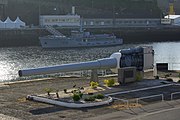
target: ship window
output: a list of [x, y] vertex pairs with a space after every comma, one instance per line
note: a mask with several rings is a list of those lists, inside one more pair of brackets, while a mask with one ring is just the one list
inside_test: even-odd
[[46, 45], [47, 45], [47, 42], [43, 43]]

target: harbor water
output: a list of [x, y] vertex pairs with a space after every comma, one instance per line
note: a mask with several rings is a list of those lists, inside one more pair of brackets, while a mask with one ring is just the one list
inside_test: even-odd
[[30, 68], [34, 68], [48, 66], [58, 65], [68, 63], [80, 62], [94, 60], [109, 57], [112, 53], [117, 52], [121, 49], [134, 47], [139, 46], [152, 45], [155, 51], [155, 63], [163, 62], [164, 63], [169, 63], [169, 69], [172, 70], [180, 70], [180, 53], [179, 55], [180, 47], [180, 42], [160, 42], [160, 43], [138, 44], [126, 44], [114, 47], [108, 47], [92, 48], [88, 48], [60, 49], [43, 49], [40, 47], [18, 47], [0, 48], [0, 82], [30, 79], [28, 78], [19, 78], [18, 75], [18, 70], [23, 69]]

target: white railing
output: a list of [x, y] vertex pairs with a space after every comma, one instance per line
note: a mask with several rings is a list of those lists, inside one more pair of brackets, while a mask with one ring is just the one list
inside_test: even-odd
[[174, 95], [180, 94], [180, 92], [173, 92], [175, 93], [171, 93], [171, 100], [173, 100]]
[[156, 95], [146, 96], [144, 97], [136, 98], [136, 103], [139, 104], [139, 100], [145, 99], [158, 97], [161, 96], [161, 101], [164, 101], [164, 95], [163, 94], [160, 94]]

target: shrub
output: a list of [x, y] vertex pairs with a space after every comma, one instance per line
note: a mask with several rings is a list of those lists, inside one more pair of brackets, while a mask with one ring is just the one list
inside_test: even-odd
[[58, 94], [59, 90], [57, 88], [56, 90], [56, 95], [58, 99], [59, 97], [59, 92]]
[[93, 95], [95, 93], [89, 92], [88, 95]]
[[178, 80], [178, 83], [180, 83], [180, 80]]
[[159, 76], [154, 76], [154, 79], [159, 79]]
[[115, 84], [115, 80], [113, 79], [108, 79], [104, 80], [105, 85], [109, 87], [111, 87]]
[[99, 85], [99, 83], [97, 82], [91, 81], [90, 83], [90, 87], [93, 88], [93, 89], [98, 87]]
[[173, 79], [169, 78], [167, 78], [166, 81], [173, 82]]
[[64, 89], [64, 93], [67, 94], [67, 89]]
[[73, 97], [72, 97], [74, 101], [79, 101], [81, 98], [79, 94], [73, 94]]
[[45, 88], [44, 91], [47, 92], [48, 96], [50, 96], [50, 93], [54, 90], [51, 88]]
[[82, 98], [83, 94], [80, 90], [81, 89], [77, 89], [70, 92], [74, 93], [73, 94], [73, 97], [72, 97], [74, 101], [78, 101]]
[[95, 99], [103, 99], [104, 97], [104, 95], [102, 94], [98, 94], [96, 95], [95, 95], [88, 97], [83, 100], [88, 101], [95, 101]]
[[143, 79], [143, 77], [140, 72], [137, 72], [136, 75], [136, 80], [138, 81]]
[[79, 87], [80, 90], [84, 90], [84, 87]]
[[86, 101], [95, 101], [95, 100], [94, 96], [92, 96], [87, 98], [83, 99]]
[[164, 77], [167, 78], [171, 76], [171, 72], [170, 74], [165, 74]]
[[94, 96], [96, 99], [103, 99], [104, 97], [104, 95], [102, 94], [98, 94]]

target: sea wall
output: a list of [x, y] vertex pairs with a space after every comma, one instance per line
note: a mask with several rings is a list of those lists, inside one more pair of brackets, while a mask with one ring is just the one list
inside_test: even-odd
[[[112, 34], [113, 33], [118, 37], [120, 37], [124, 39], [124, 43], [142, 43], [153, 42], [172, 41], [180, 41], [180, 28], [115, 28], [100, 28], [94, 28], [92, 29], [86, 29], [86, 30], [96, 34], [97, 33], [108, 33]], [[43, 36], [50, 34], [45, 29], [33, 28], [29, 28], [27, 29], [7, 29], [5, 30], [1, 29], [0, 32], [0, 47], [6, 47], [25, 46], [40, 46], [38, 37]], [[57, 29], [61, 32], [66, 35], [69, 35], [71, 29], [67, 28], [68, 29], [63, 28], [65, 29]]]
[[42, 35], [40, 34], [45, 34], [42, 29], [5, 29], [1, 29], [0, 32], [0, 47], [7, 47], [24, 46], [36, 46], [40, 45], [39, 42], [38, 37]]

